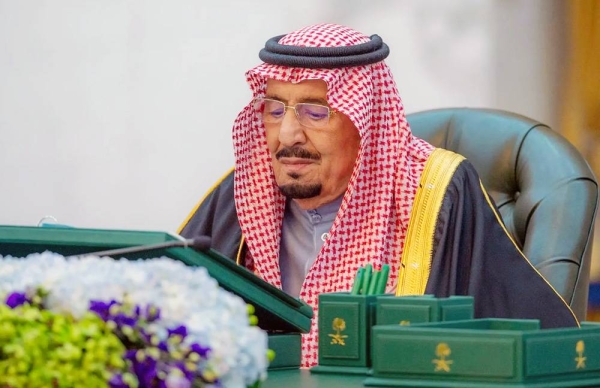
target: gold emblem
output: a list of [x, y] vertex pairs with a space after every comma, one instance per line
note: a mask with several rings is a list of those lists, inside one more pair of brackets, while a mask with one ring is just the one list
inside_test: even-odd
[[450, 365], [454, 362], [451, 360], [445, 359], [451, 355], [451, 350], [448, 344], [442, 342], [437, 345], [435, 353], [438, 358], [431, 361], [436, 365], [434, 370], [435, 372], [439, 371], [450, 372]]
[[401, 320], [403, 321], [400, 321], [399, 325], [404, 326], [408, 326], [410, 325], [410, 321], [406, 320]]
[[333, 334], [328, 334], [332, 339], [330, 344], [334, 345], [338, 345], [345, 346], [345, 341], [343, 340], [349, 336], [340, 334], [346, 329], [346, 324], [343, 318], [334, 318], [332, 322], [332, 328], [337, 333]]
[[576, 349], [577, 356], [574, 360], [577, 362], [576, 367], [576, 369], [582, 369], [586, 367], [585, 364], [587, 357], [584, 357], [585, 345], [584, 341], [583, 340], [579, 340], [576, 345], [575, 351]]

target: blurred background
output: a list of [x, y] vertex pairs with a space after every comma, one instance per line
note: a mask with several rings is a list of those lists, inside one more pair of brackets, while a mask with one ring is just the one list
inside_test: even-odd
[[[331, 22], [348, 25], [368, 35], [378, 33], [391, 48], [390, 64], [408, 113], [442, 107], [488, 107], [508, 110], [542, 121], [564, 135], [579, 148], [599, 175], [600, 171], [600, 1], [594, 0], [308, 0], [294, 2], [267, 0], [175, 0], [0, 0], [0, 175], [3, 181], [0, 208], [0, 224], [35, 225], [48, 214], [65, 224], [80, 227], [175, 231], [205, 192], [232, 166], [231, 126], [236, 115], [251, 96], [243, 72], [259, 63], [258, 52], [268, 38], [314, 23]], [[600, 282], [600, 246], [596, 239], [592, 277]]]

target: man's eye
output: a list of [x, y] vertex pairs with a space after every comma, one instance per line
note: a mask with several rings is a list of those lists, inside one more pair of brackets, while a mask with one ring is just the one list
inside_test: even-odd
[[314, 112], [308, 111], [307, 113], [310, 118], [314, 120], [318, 120], [323, 119], [327, 117], [327, 114], [322, 113], [318, 112]]
[[312, 120], [320, 120], [325, 119], [328, 115], [328, 111], [325, 109], [318, 109], [308, 108], [310, 109], [305, 109], [305, 114]]
[[284, 109], [275, 109], [267, 112], [266, 113], [271, 116], [277, 118], [282, 117], [284, 113]]

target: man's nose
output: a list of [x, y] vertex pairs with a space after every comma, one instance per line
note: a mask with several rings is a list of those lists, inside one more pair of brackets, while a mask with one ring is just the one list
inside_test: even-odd
[[284, 117], [281, 123], [279, 134], [279, 139], [280, 143], [284, 146], [289, 147], [299, 144], [304, 144], [306, 140], [304, 128], [299, 122], [294, 109], [288, 108], [285, 113]]

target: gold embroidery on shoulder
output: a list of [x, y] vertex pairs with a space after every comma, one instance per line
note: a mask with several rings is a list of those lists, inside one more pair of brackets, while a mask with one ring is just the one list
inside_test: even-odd
[[458, 166], [465, 158], [458, 154], [444, 149], [436, 148], [430, 156], [425, 165], [415, 197], [412, 209], [399, 271], [399, 279], [395, 296], [412, 295], [422, 295], [425, 290], [431, 267], [434, 234], [438, 216], [448, 185]]

